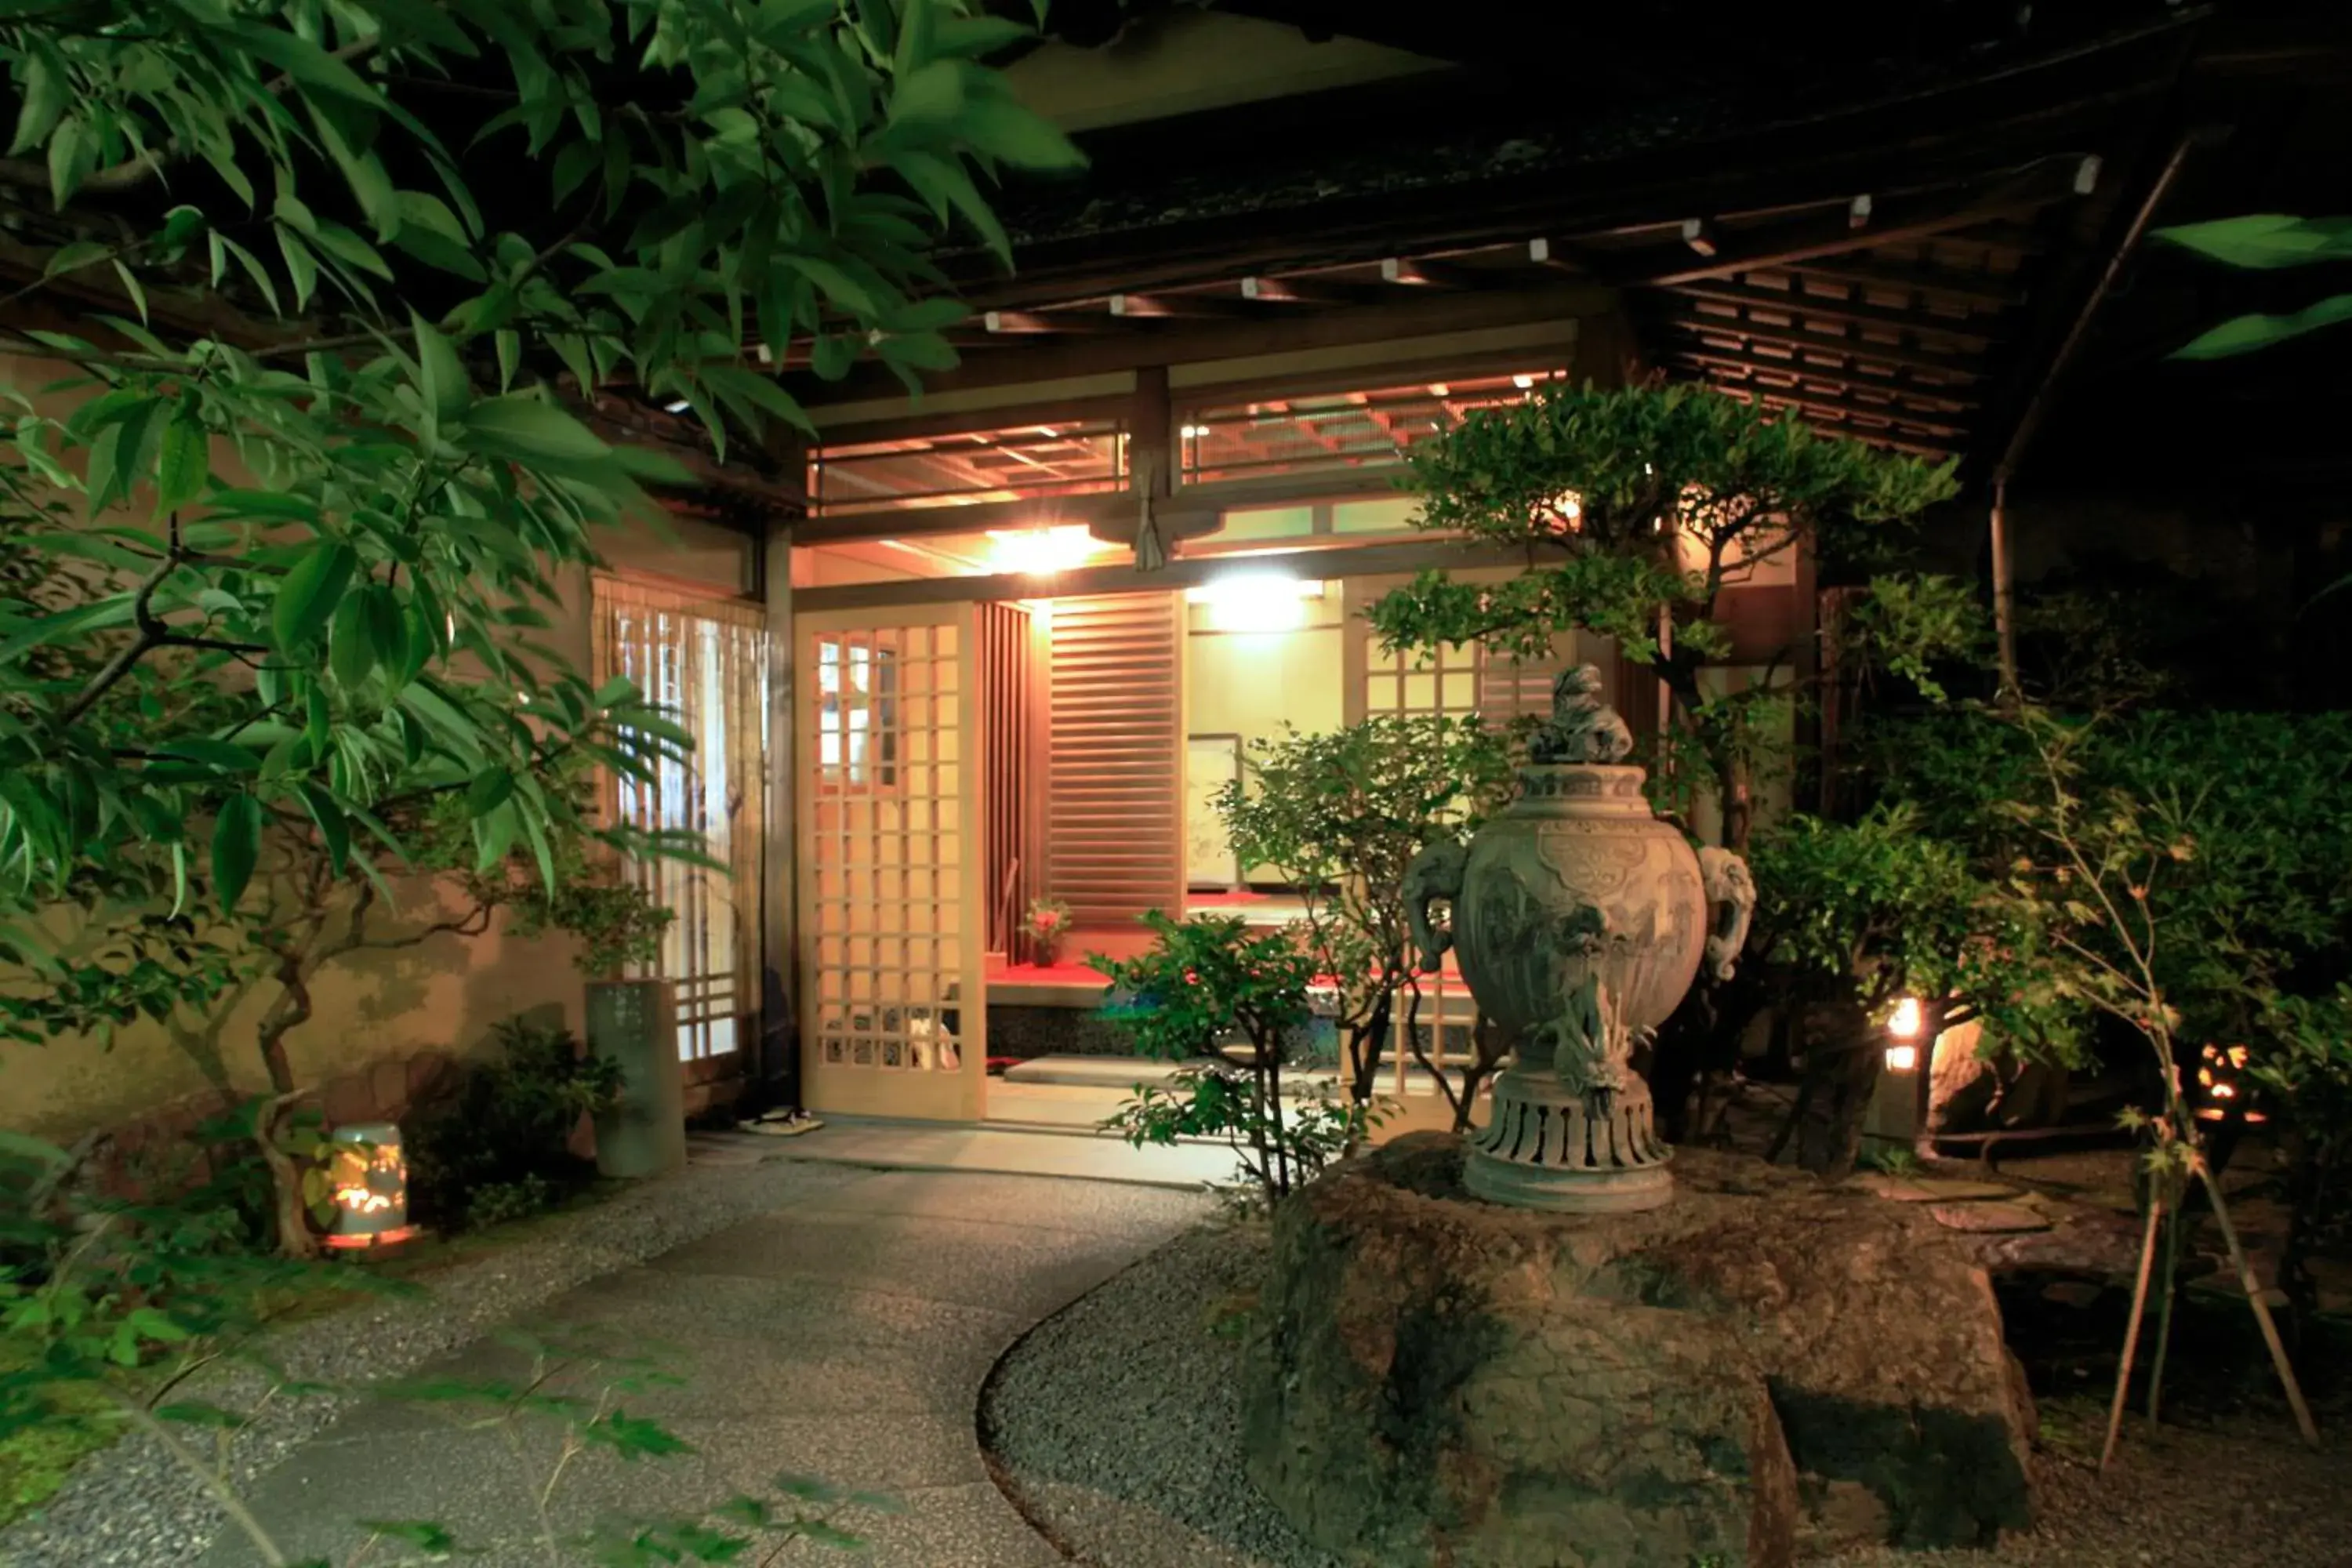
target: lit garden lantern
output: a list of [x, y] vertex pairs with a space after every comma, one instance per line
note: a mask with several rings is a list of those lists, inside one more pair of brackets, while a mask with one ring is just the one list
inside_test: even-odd
[[356, 1250], [393, 1245], [411, 1238], [417, 1231], [407, 1220], [407, 1176], [399, 1128], [392, 1123], [360, 1123], [335, 1129], [329, 1144], [328, 1174], [333, 1216], [324, 1245], [333, 1249]]
[[1922, 1005], [1916, 997], [1905, 996], [1897, 1002], [1886, 1026], [1889, 1041], [1885, 1053], [1885, 1066], [1889, 1072], [1906, 1073], [1916, 1071], [1920, 1064], [1918, 1040], [1924, 1023]]
[[2197, 1079], [2200, 1098], [2205, 1101], [2195, 1112], [2200, 1121], [2260, 1124], [2267, 1120], [2265, 1113], [2251, 1105], [2252, 1089], [2243, 1077], [2251, 1055], [2243, 1044], [2225, 1047], [2209, 1043], [2203, 1047]]

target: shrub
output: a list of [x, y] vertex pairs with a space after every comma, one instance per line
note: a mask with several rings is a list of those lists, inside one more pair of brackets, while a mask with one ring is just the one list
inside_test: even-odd
[[607, 1058], [585, 1053], [569, 1029], [513, 1018], [493, 1026], [499, 1055], [466, 1068], [447, 1094], [415, 1113], [404, 1128], [412, 1214], [425, 1223], [451, 1230], [493, 1224], [542, 1210], [585, 1185], [593, 1176], [593, 1163], [575, 1155], [569, 1145], [581, 1119], [610, 1108], [618, 1093], [620, 1069]]
[[1222, 1138], [1237, 1152], [1261, 1202], [1270, 1206], [1353, 1146], [1381, 1116], [1380, 1107], [1317, 1095], [1286, 1106], [1282, 1078], [1284, 1049], [1310, 1017], [1307, 992], [1315, 973], [1314, 962], [1287, 933], [1255, 933], [1239, 918], [1202, 916], [1181, 923], [1156, 911], [1144, 918], [1158, 940], [1144, 956], [1123, 963], [1096, 954], [1089, 962], [1130, 1000], [1109, 1011], [1111, 1020], [1129, 1033], [1142, 1054], [1173, 1061], [1210, 1056], [1214, 1063], [1183, 1070], [1164, 1087], [1144, 1086], [1104, 1125], [1137, 1146], [1171, 1144], [1185, 1137]]

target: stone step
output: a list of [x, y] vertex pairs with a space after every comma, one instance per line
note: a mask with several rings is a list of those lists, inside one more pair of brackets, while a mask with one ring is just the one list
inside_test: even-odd
[[[1186, 1068], [1215, 1065], [1211, 1061], [1169, 1062], [1137, 1057], [1052, 1055], [1018, 1063], [1007, 1068], [1003, 1078], [1009, 1083], [1069, 1085], [1126, 1090], [1141, 1082], [1163, 1086]], [[1337, 1089], [1339, 1074], [1333, 1068], [1285, 1069], [1285, 1091], [1304, 1094], [1317, 1089]], [[1407, 1071], [1407, 1093], [1438, 1093], [1434, 1078], [1417, 1066]], [[1382, 1073], [1382, 1092], [1393, 1088], [1393, 1073]]]

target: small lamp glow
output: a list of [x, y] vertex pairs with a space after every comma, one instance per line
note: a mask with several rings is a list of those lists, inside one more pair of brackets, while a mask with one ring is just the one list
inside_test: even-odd
[[1916, 1070], [1919, 1065], [1919, 1049], [1916, 1042], [1923, 1029], [1923, 1008], [1917, 997], [1905, 996], [1898, 1000], [1885, 1026], [1890, 1041], [1885, 1050], [1885, 1064], [1887, 1070], [1895, 1073], [1909, 1073]]
[[327, 1172], [334, 1217], [323, 1245], [332, 1249], [352, 1250], [390, 1246], [414, 1237], [417, 1229], [407, 1222], [407, 1175], [399, 1127], [391, 1123], [363, 1123], [337, 1128], [331, 1136]]

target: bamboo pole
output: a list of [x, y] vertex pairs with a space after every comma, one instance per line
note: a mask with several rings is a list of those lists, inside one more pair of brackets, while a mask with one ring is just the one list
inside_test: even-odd
[[2178, 1290], [2179, 1237], [2186, 1220], [2184, 1205], [2171, 1215], [2164, 1227], [2164, 1259], [2155, 1352], [2150, 1371], [2147, 1414], [2151, 1425], [2159, 1424], [2161, 1390], [2168, 1355], [2169, 1334]]
[[2256, 1278], [2230, 1218], [2220, 1183], [2200, 1159], [2197, 1171], [2211, 1199], [2215, 1216], [2248, 1301], [2256, 1318], [2305, 1442], [2315, 1447], [2320, 1440], [2315, 1423]]
[[2164, 1210], [2160, 1194], [2152, 1194], [2147, 1217], [2126, 1332], [2122, 1351], [2099, 1466], [2102, 1476], [2107, 1471], [2117, 1447], [2122, 1422], [2126, 1405], [2130, 1378], [2144, 1314], [2155, 1253], [2158, 1229]]

